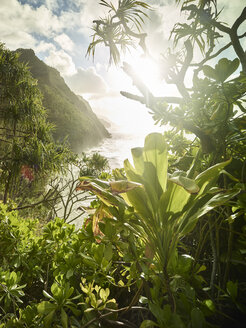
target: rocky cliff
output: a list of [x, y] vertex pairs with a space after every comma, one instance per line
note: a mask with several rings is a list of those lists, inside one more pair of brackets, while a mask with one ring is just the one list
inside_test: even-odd
[[20, 55], [19, 60], [27, 64], [34, 78], [38, 80], [38, 86], [43, 95], [43, 104], [47, 110], [48, 121], [55, 125], [55, 130], [53, 134], [56, 141], [60, 141], [66, 138], [73, 150], [79, 152], [87, 147], [94, 146], [104, 138], [110, 136], [108, 132], [102, 123], [93, 112], [88, 102], [80, 96], [75, 95], [69, 88], [57, 70], [47, 65], [37, 57], [32, 49], [18, 49], [17, 51]]

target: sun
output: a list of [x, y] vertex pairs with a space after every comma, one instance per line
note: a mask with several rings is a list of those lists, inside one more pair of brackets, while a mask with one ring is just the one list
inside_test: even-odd
[[155, 60], [150, 57], [146, 55], [140, 55], [138, 53], [134, 54], [130, 54], [129, 56], [126, 56], [125, 60], [128, 64], [132, 66], [137, 77], [152, 91], [154, 90], [158, 92], [159, 89], [161, 84], [160, 71], [159, 65], [158, 64]]

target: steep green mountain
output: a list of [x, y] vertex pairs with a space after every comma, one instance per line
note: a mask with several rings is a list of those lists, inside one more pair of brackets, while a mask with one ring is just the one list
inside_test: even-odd
[[65, 83], [64, 79], [62, 78], [57, 70], [47, 65], [37, 57], [32, 49], [18, 49], [17, 51], [20, 55], [19, 60], [27, 64], [34, 78], [38, 80], [38, 86], [43, 95], [43, 105], [47, 108], [48, 120], [56, 126], [54, 133], [54, 138], [56, 141], [60, 141], [67, 137], [72, 149], [79, 152], [86, 147], [94, 146], [104, 138], [110, 136], [110, 135], [102, 123], [93, 112], [88, 102], [81, 97], [74, 94]]

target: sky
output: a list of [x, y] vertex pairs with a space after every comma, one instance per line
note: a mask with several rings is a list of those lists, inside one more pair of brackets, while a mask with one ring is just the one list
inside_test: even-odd
[[[105, 14], [105, 7], [99, 5], [99, 0], [0, 0], [0, 41], [5, 43], [6, 47], [12, 50], [20, 48], [32, 48], [38, 57], [48, 65], [57, 68], [68, 85], [75, 93], [81, 95], [88, 100], [93, 110], [99, 117], [103, 117], [113, 122], [112, 127], [119, 128], [123, 131], [137, 134], [141, 134], [160, 129], [153, 125], [153, 121], [146, 108], [142, 105], [121, 96], [119, 91], [137, 92], [128, 76], [123, 72], [121, 67], [108, 66], [108, 50], [103, 47], [97, 48], [94, 60], [85, 57], [88, 46], [91, 41], [92, 29], [91, 31], [92, 21]], [[175, 22], [183, 20], [173, 0], [150, 0], [146, 1], [155, 8], [150, 14], [150, 19], [146, 21], [145, 29], [148, 34], [147, 44], [154, 58], [159, 59], [160, 53], [164, 53], [170, 44], [168, 40], [172, 28]], [[125, 60], [134, 65], [155, 94], [165, 96], [176, 93], [175, 88], [167, 85], [160, 80], [157, 66], [150, 62], [141, 62], [140, 52], [132, 54], [127, 54]], [[218, 0], [219, 7], [224, 8], [223, 17], [230, 25], [243, 8], [243, 0]], [[113, 4], [118, 1], [112, 0]]]

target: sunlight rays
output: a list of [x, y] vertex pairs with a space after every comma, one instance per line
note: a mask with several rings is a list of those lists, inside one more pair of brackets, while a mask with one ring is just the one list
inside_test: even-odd
[[148, 56], [145, 56], [140, 54], [136, 51], [135, 53], [128, 54], [125, 56], [125, 60], [128, 64], [132, 66], [136, 74], [141, 80], [145, 85], [149, 87], [151, 91], [155, 90], [157, 93], [160, 88], [161, 84], [160, 68], [158, 64], [155, 60]]

